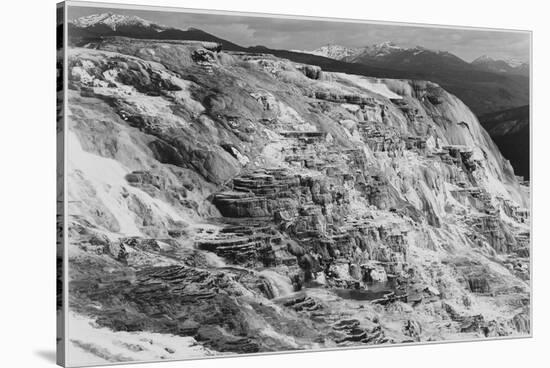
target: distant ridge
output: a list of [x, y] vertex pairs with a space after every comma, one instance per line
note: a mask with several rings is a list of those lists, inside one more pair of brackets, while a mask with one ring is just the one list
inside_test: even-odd
[[500, 73], [516, 74], [528, 76], [529, 74], [529, 64], [523, 61], [511, 58], [501, 59], [496, 59], [491, 57], [484, 55], [472, 61], [472, 65], [474, 65], [482, 70]]

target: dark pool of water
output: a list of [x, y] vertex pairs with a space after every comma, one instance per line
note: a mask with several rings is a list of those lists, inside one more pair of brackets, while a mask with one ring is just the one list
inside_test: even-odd
[[394, 279], [383, 282], [376, 282], [370, 283], [366, 285], [366, 289], [343, 289], [345, 288], [332, 289], [333, 292], [340, 297], [346, 299], [358, 300], [363, 301], [370, 301], [383, 298], [388, 295], [393, 293], [396, 295], [401, 295], [405, 292], [399, 289]]
[[383, 298], [387, 295], [391, 294], [394, 290], [381, 290], [375, 291], [377, 290], [359, 289], [331, 289], [335, 294], [344, 299], [348, 299], [364, 301], [370, 301]]

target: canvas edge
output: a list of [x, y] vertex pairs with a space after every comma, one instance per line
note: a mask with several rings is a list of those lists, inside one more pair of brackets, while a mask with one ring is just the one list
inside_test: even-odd
[[66, 129], [65, 125], [66, 121], [65, 115], [66, 99], [66, 74], [67, 6], [66, 2], [58, 2], [56, 6], [56, 109], [56, 225], [56, 314], [56, 364], [62, 367], [66, 366], [67, 339], [67, 282], [68, 260], [66, 256], [66, 188], [65, 166], [66, 162], [66, 139], [65, 135]]
[[529, 253], [530, 257], [529, 261], [530, 263], [530, 276], [529, 280], [530, 284], [530, 290], [529, 301], [530, 305], [529, 328], [530, 333], [528, 337], [534, 337], [534, 325], [533, 321], [534, 315], [533, 308], [534, 304], [533, 285], [533, 268], [534, 264], [533, 259], [534, 259], [533, 254], [534, 246], [533, 241], [534, 227], [532, 217], [533, 219], [533, 167], [534, 169], [533, 160], [533, 145], [534, 141], [533, 136], [533, 126], [534, 128], [533, 119], [533, 79], [534, 67], [533, 52], [534, 54], [533, 45], [533, 31], [528, 31], [529, 35], [529, 135], [530, 133], [529, 141], [529, 158], [530, 182], [529, 187], [530, 203], [529, 201], [531, 219], [530, 226]]

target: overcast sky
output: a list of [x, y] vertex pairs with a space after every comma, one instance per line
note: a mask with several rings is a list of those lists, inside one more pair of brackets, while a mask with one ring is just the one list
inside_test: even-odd
[[168, 26], [185, 29], [189, 27], [197, 28], [243, 46], [261, 45], [272, 48], [287, 49], [312, 50], [329, 43], [352, 47], [359, 47], [387, 41], [391, 41], [402, 47], [422, 46], [430, 49], [448, 51], [469, 62], [482, 55], [488, 55], [495, 58], [512, 58], [529, 61], [529, 34], [525, 32], [493, 31], [426, 27], [308, 20], [284, 19], [228, 15], [196, 14], [177, 12], [82, 7], [70, 6], [68, 14], [70, 20], [86, 15], [108, 12], [127, 15], [136, 15], [147, 20]]

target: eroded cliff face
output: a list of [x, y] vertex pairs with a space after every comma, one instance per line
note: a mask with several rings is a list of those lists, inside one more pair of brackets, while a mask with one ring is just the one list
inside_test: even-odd
[[[529, 198], [527, 190], [519, 185], [510, 166], [465, 104], [433, 83], [421, 81], [381, 80], [330, 72], [266, 55], [223, 52], [215, 45], [192, 42], [160, 42], [115, 38], [69, 50], [68, 176], [70, 283], [70, 307], [75, 316], [91, 319], [102, 334], [111, 331], [114, 342], [123, 330], [187, 338], [189, 343], [200, 343], [203, 354], [238, 353], [529, 334]], [[139, 343], [116, 351], [98, 341], [87, 342], [85, 332], [73, 338], [74, 350], [91, 354], [101, 349], [103, 360], [138, 360], [148, 355], [167, 359], [186, 355], [171, 347], [159, 355], [158, 343]]]

